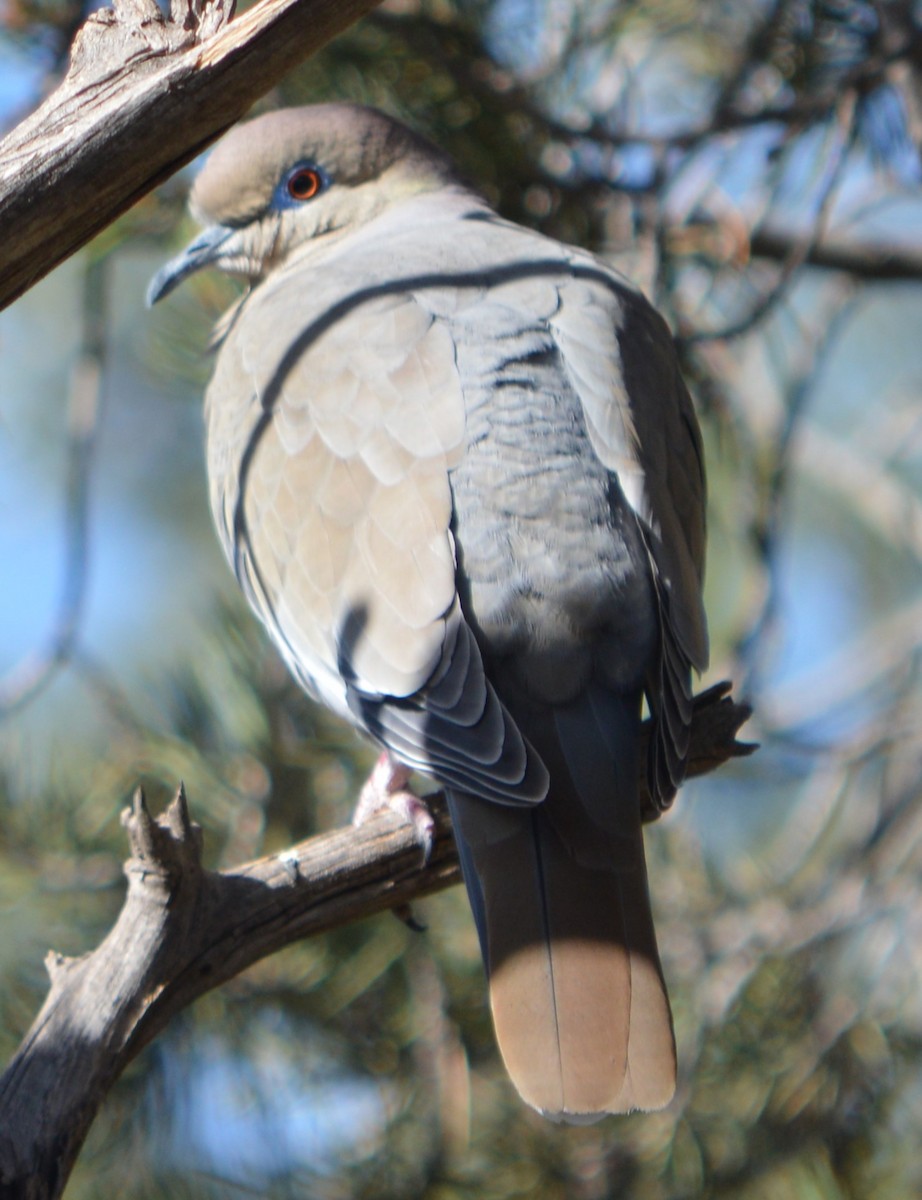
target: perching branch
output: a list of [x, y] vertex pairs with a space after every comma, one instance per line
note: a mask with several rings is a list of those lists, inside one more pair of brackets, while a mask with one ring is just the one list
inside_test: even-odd
[[[45, 1003], [0, 1081], [0, 1195], [6, 1200], [52, 1200], [60, 1195], [101, 1103], [125, 1067], [184, 1007], [261, 959], [298, 940], [410, 902], [458, 882], [460, 871], [443, 797], [429, 797], [436, 827], [432, 853], [424, 865], [413, 828], [387, 813], [361, 827], [336, 830], [224, 873], [203, 868], [201, 831], [191, 820], [182, 788], [166, 812], [153, 820], [139, 791], [123, 818], [130, 844], [127, 897], [115, 926], [96, 950], [75, 960], [50, 953], [46, 960], [52, 984]], [[753, 748], [734, 740], [750, 710], [730, 700], [724, 683], [700, 695], [695, 702], [690, 773], [701, 774]]]
[[114, 0], [114, 6], [93, 12], [75, 38], [68, 75], [52, 95], [0, 143], [0, 308], [6, 306], [231, 126], [286, 73], [375, 6], [378, 0], [263, 0], [232, 21], [233, 0], [172, 0], [170, 19], [164, 17], [155, 0]]

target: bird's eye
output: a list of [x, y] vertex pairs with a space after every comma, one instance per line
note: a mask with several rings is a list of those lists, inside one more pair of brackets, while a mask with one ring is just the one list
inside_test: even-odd
[[293, 200], [301, 202], [312, 199], [321, 189], [323, 182], [322, 176], [316, 169], [309, 167], [298, 167], [287, 180], [287, 193]]

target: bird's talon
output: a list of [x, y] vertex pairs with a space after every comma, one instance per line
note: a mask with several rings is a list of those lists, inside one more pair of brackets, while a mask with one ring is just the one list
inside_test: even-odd
[[393, 807], [413, 827], [422, 852], [422, 866], [427, 865], [430, 859], [435, 839], [435, 822], [425, 802], [411, 792], [405, 791], [396, 794], [394, 798], [397, 802]]
[[434, 843], [435, 822], [425, 802], [407, 788], [410, 770], [393, 759], [384, 751], [379, 757], [368, 779], [362, 788], [352, 820], [353, 826], [360, 826], [382, 810], [390, 810], [413, 827], [422, 852], [422, 866], [428, 863]]

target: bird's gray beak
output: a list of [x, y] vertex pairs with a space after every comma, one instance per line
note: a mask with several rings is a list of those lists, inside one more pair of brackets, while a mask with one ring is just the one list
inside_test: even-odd
[[222, 225], [215, 225], [207, 228], [180, 253], [164, 265], [151, 280], [146, 293], [146, 301], [149, 308], [172, 291], [191, 274], [217, 261], [225, 244], [238, 230]]

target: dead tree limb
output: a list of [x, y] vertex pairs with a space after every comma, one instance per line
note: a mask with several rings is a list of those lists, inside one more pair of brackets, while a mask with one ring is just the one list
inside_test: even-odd
[[115, 926], [95, 951], [73, 960], [51, 953], [45, 958], [52, 984], [44, 1006], [0, 1082], [0, 1195], [6, 1200], [46, 1200], [60, 1195], [102, 1100], [127, 1063], [185, 1006], [262, 958], [297, 940], [455, 883], [459, 872], [444, 807], [436, 806], [437, 835], [431, 858], [423, 869], [412, 828], [387, 815], [359, 829], [344, 829], [315, 837], [284, 854], [268, 856], [227, 873], [208, 872], [201, 864], [201, 831], [190, 820], [182, 790], [165, 813], [154, 821], [140, 792], [123, 816], [132, 853], [126, 865], [129, 892]]
[[[96, 950], [73, 960], [51, 953], [46, 960], [52, 984], [44, 1005], [0, 1081], [0, 1196], [5, 1200], [53, 1200], [61, 1195], [87, 1133], [106, 1094], [132, 1058], [193, 1000], [292, 942], [410, 902], [456, 883], [461, 876], [443, 796], [429, 797], [437, 828], [431, 855], [423, 864], [413, 829], [388, 813], [361, 827], [337, 830], [223, 873], [203, 868], [201, 831], [190, 819], [182, 789], [164, 814], [152, 819], [140, 791], [123, 815], [132, 854], [126, 865], [128, 893], [117, 923]], [[728, 699], [728, 685], [719, 685], [696, 698], [690, 772], [698, 775], [753, 749], [735, 739], [750, 710]]]
[[94, 12], [82, 27], [72, 47], [71, 66], [63, 82], [47, 100], [0, 143], [0, 308], [6, 306], [231, 126], [286, 73], [375, 6], [378, 0], [263, 0], [232, 21], [233, 0], [172, 0], [170, 19], [163, 16], [155, 0], [114, 0], [114, 6]]

